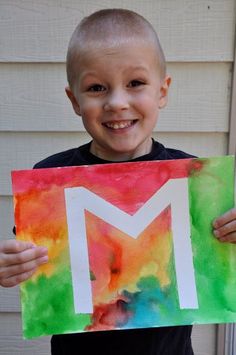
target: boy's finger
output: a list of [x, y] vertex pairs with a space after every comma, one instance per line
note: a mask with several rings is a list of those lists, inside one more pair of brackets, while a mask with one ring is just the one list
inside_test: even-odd
[[36, 268], [32, 270], [24, 273], [23, 274], [15, 275], [6, 279], [3, 280], [1, 284], [3, 287], [11, 287], [15, 286], [24, 281], [28, 279], [33, 275], [36, 270]]
[[35, 247], [33, 248], [27, 249], [19, 253], [7, 254], [2, 253], [0, 260], [0, 267], [8, 266], [12, 265], [16, 265], [18, 266], [32, 260], [35, 260], [39, 258], [47, 255], [47, 248], [43, 247]]
[[221, 227], [218, 228], [213, 231], [216, 237], [219, 238], [227, 236], [229, 234], [236, 233], [236, 220], [234, 220], [226, 224]]
[[12, 239], [8, 239], [10, 240], [6, 240], [0, 243], [0, 253], [18, 253], [27, 249], [34, 247], [34, 244], [30, 242], [27, 242], [19, 241]]
[[214, 220], [213, 225], [214, 228], [217, 229], [229, 222], [230, 222], [236, 219], [236, 208], [234, 208], [230, 210], [226, 212], [226, 213]]
[[38, 258], [28, 262], [22, 264], [10, 266], [11, 267], [0, 268], [0, 284], [2, 279], [3, 280], [4, 280], [11, 277], [26, 273], [26, 272], [30, 272], [30, 271], [35, 269], [36, 268], [40, 265], [48, 262], [48, 258], [47, 256], [43, 256], [43, 257]]
[[221, 242], [236, 243], [236, 232], [229, 234], [228, 234], [225, 236], [217, 239]]

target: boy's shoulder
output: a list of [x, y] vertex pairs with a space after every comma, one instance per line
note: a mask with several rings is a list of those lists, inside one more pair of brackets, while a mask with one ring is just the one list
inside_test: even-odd
[[162, 144], [156, 141], [153, 141], [153, 148], [151, 154], [151, 159], [149, 160], [166, 160], [183, 159], [192, 158], [197, 157], [193, 155], [185, 152], [181, 150], [171, 148], [167, 148]]
[[177, 149], [170, 148], [166, 148], [166, 149], [168, 156], [169, 159], [181, 159], [192, 158], [196, 158], [196, 156]]
[[81, 153], [83, 151], [88, 149], [89, 143], [78, 147], [74, 148], [54, 154], [42, 160], [35, 164], [33, 168], [36, 169], [58, 167], [67, 166], [82, 165], [86, 164]]

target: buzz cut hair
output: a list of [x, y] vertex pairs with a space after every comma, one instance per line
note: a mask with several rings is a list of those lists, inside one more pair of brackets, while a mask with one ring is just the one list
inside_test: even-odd
[[156, 32], [151, 24], [141, 15], [133, 11], [125, 9], [113, 8], [115, 9], [104, 9], [97, 11], [86, 17], [78, 24], [73, 33], [69, 42], [66, 60], [66, 67], [68, 83], [72, 91], [78, 72], [78, 67], [75, 65], [81, 53], [90, 49], [113, 45], [122, 44], [127, 42], [132, 44], [132, 40], [138, 39], [138, 40], [143, 41], [144, 44], [151, 43], [156, 50], [158, 62], [158, 65], [161, 77], [164, 78], [166, 74], [166, 60]]

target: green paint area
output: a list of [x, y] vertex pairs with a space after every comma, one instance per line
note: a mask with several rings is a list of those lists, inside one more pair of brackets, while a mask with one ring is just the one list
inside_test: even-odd
[[199, 320], [200, 323], [217, 322], [230, 322], [235, 321], [236, 304], [235, 300], [236, 282], [235, 274], [236, 266], [236, 245], [228, 243], [221, 243], [217, 241], [212, 232], [212, 221], [219, 216], [234, 206], [234, 158], [230, 156], [223, 158], [200, 159], [203, 165], [201, 173], [192, 171], [191, 177], [189, 179], [191, 226], [191, 234], [194, 262], [195, 273], [199, 303], [199, 310], [194, 312], [195, 321]]
[[90, 315], [75, 314], [74, 309], [71, 274], [70, 269], [63, 268], [63, 271], [59, 272], [53, 276], [50, 277], [50, 279], [42, 275], [37, 279], [37, 283], [30, 281], [25, 282], [21, 287], [21, 295], [23, 307], [23, 322], [24, 328], [23, 330], [25, 338], [32, 338], [37, 336], [54, 334], [71, 333], [84, 329], [90, 322]]

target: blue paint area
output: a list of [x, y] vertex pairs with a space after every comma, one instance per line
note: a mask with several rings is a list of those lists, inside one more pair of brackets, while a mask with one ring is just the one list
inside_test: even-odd
[[137, 285], [139, 289], [139, 291], [135, 293], [131, 293], [126, 291], [125, 290], [124, 295], [129, 301], [127, 305], [127, 312], [130, 312], [131, 314], [129, 321], [125, 324], [125, 328], [135, 328], [152, 326], [157, 325], [169, 318], [170, 314], [175, 312], [176, 308], [176, 302], [175, 297], [171, 291], [171, 287], [167, 287], [162, 289], [156, 277], [150, 276], [141, 279]]

